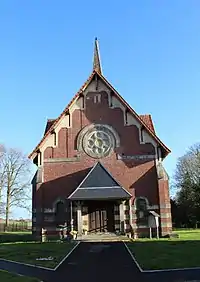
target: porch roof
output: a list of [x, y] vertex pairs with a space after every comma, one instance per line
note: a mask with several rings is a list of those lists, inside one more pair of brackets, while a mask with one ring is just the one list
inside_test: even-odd
[[68, 199], [75, 200], [88, 200], [119, 199], [129, 199], [132, 195], [122, 187], [105, 168], [100, 162], [97, 162], [89, 172], [83, 180], [75, 190], [68, 198]]

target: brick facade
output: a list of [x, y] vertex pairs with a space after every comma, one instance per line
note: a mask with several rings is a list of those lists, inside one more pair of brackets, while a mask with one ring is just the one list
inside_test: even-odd
[[[168, 178], [166, 173], [162, 166], [162, 160], [168, 152], [158, 142], [154, 135], [149, 132], [149, 128], [145, 128], [138, 119], [115, 94], [111, 88], [102, 80], [101, 75], [94, 72], [93, 77], [81, 92], [81, 95], [77, 95], [64, 114], [57, 120], [53, 124], [43, 140], [30, 156], [37, 165], [38, 170], [33, 180], [33, 232], [39, 233], [42, 227], [47, 229], [49, 233], [54, 233], [56, 229], [55, 219], [56, 203], [61, 199], [64, 203], [66, 215], [66, 219], [69, 223], [70, 203], [67, 199], [80, 183], [97, 161], [98, 160], [89, 156], [79, 148], [79, 135], [82, 129], [94, 124], [109, 125], [117, 135], [119, 139], [116, 146], [109, 155], [100, 159], [101, 162], [104, 166], [120, 184], [124, 188], [132, 195], [131, 199], [125, 207], [125, 221], [126, 229], [131, 225], [135, 234], [140, 235], [149, 232], [147, 226], [138, 225], [135, 207], [135, 199], [141, 197], [145, 198], [148, 204], [147, 209], [156, 211], [160, 216], [160, 232], [162, 236], [171, 232], [171, 214], [169, 192]], [[131, 156], [154, 156], [153, 158], [131, 159]], [[118, 206], [115, 207], [116, 229], [118, 224]], [[86, 223], [87, 215], [84, 215], [84, 223]], [[74, 206], [74, 212], [76, 215], [76, 207]]]

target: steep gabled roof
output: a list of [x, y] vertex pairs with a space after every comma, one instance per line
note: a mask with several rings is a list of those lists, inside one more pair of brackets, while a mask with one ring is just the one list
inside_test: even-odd
[[46, 133], [54, 123], [56, 119], [48, 119], [47, 122], [44, 133], [45, 136]]
[[67, 112], [72, 104], [73, 104], [82, 92], [89, 84], [92, 80], [96, 72], [97, 71], [93, 71], [89, 77], [76, 94], [67, 106], [54, 122], [52, 124], [49, 129], [48, 129], [39, 143], [35, 148], [29, 155], [29, 156], [27, 157], [32, 158], [33, 154], [37, 151], [49, 134], [50, 134], [54, 127]]
[[122, 187], [106, 169], [100, 162], [97, 162], [91, 169], [79, 185], [72, 193], [68, 198], [72, 200], [79, 200], [102, 199], [119, 199], [119, 198], [123, 199], [127, 199], [131, 197], [131, 194]]
[[29, 156], [29, 158], [32, 158], [33, 154], [37, 151], [47, 137], [51, 132], [56, 125], [69, 109], [70, 107], [76, 100], [79, 96], [87, 87], [90, 83], [94, 77], [95, 74], [98, 75], [107, 86], [107, 87], [111, 89], [116, 96], [121, 102], [133, 115], [144, 127], [147, 131], [154, 139], [164, 150], [166, 155], [170, 153], [170, 149], [157, 137], [154, 130], [152, 121], [150, 117], [147, 118], [146, 116], [142, 115], [143, 116], [138, 115], [122, 97], [107, 80], [104, 76], [94, 70], [91, 74], [87, 80], [73, 98], [64, 110], [60, 115], [52, 124], [46, 132], [39, 144], [36, 147]]
[[153, 123], [152, 118], [150, 114], [146, 114], [144, 115], [140, 115], [140, 117], [147, 126], [148, 128], [149, 126], [149, 129], [153, 132], [154, 132], [155, 135], [155, 129]]
[[91, 74], [87, 80], [76, 94], [74, 97], [64, 110], [57, 119], [47, 121], [47, 123], [44, 135], [41, 141], [40, 142], [32, 152], [29, 156], [29, 158], [32, 158], [42, 144], [63, 116], [69, 111], [70, 107], [76, 100], [82, 92], [83, 92], [93, 79], [95, 75], [99, 76], [99, 77], [116, 96], [120, 101], [126, 108], [139, 122], [162, 148], [165, 156], [169, 153], [170, 153], [170, 151], [165, 145], [157, 136], [155, 132], [152, 120], [150, 115], [138, 115], [122, 97], [107, 80], [102, 74], [101, 66], [100, 61], [100, 56], [98, 46], [98, 42], [96, 38], [95, 40], [94, 54], [93, 63], [93, 70]]
[[99, 73], [98, 74], [101, 79], [102, 77], [102, 79], [107, 86], [111, 89], [116, 96], [127, 109], [128, 110], [132, 113], [135, 118], [142, 124], [147, 131], [154, 139], [164, 150], [165, 152], [165, 156], [171, 152], [169, 148], [161, 141], [152, 129], [153, 128], [149, 128], [143, 120], [131, 107], [123, 98], [114, 88], [107, 80], [104, 76]]

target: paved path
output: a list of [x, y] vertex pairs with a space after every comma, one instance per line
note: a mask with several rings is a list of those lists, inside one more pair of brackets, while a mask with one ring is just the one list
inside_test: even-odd
[[11, 263], [0, 260], [0, 269], [2, 269], [24, 275], [38, 278], [45, 282], [56, 282], [60, 281], [64, 282], [72, 279], [73, 281], [94, 282], [126, 281], [139, 282], [176, 282], [197, 281], [200, 277], [200, 270], [175, 271], [171, 272], [143, 273], [139, 270], [126, 248], [123, 242], [103, 242], [99, 243], [84, 242], [79, 245], [65, 261], [58, 267], [56, 271], [46, 270], [41, 269], [29, 266], [19, 265], [21, 264]]
[[21, 264], [20, 264], [13, 262], [8, 262], [0, 259], [0, 268], [1, 270], [5, 270], [9, 272], [15, 273], [26, 276], [39, 278], [39, 279], [43, 280], [47, 279], [52, 271], [50, 271], [38, 268], [32, 266], [28, 266]]
[[199, 282], [200, 280], [200, 270], [182, 270], [178, 271], [166, 271], [150, 273], [144, 273], [144, 281], [151, 282], [174, 282]]
[[132, 259], [122, 242], [115, 242], [87, 243], [85, 242], [80, 244], [65, 262], [57, 269], [59, 281], [67, 274], [66, 282], [68, 278], [69, 279], [73, 279], [75, 281], [102, 282], [119, 281], [144, 281], [140, 272], [136, 265], [134, 264]]

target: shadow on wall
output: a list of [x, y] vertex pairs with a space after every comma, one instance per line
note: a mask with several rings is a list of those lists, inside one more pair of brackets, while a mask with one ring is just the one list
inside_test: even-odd
[[[122, 161], [125, 165], [126, 167], [132, 169], [130, 168], [135, 168], [135, 167], [143, 165], [147, 163], [152, 162], [152, 160], [145, 159], [143, 160], [136, 160], [138, 161], [134, 160], [129, 160], [121, 159], [123, 160], [119, 160]], [[115, 150], [115, 153], [117, 153], [117, 150]]]
[[[125, 156], [140, 155], [146, 155], [150, 154], [151, 155], [155, 154], [155, 149], [152, 144], [148, 143], [144, 144], [140, 144], [139, 137], [139, 130], [136, 125], [124, 126], [124, 114], [122, 108], [109, 108], [108, 94], [104, 90], [101, 93], [101, 103], [94, 103], [94, 96], [97, 92], [88, 92], [86, 102], [86, 106], [84, 112], [85, 118], [90, 123], [107, 124], [113, 127], [119, 135], [120, 139], [120, 148], [116, 148], [115, 151], [116, 154], [124, 154]], [[128, 168], [132, 168], [138, 165], [138, 161], [130, 160], [125, 160], [121, 159]], [[77, 136], [74, 142], [74, 149], [77, 150]], [[148, 162], [150, 160], [142, 160], [140, 163]]]
[[37, 191], [36, 193], [36, 197], [41, 199], [42, 206], [45, 208], [53, 208], [52, 204], [58, 197], [63, 198], [67, 198], [77, 187], [88, 173], [89, 172], [91, 168], [88, 168], [83, 170], [57, 178], [53, 180], [42, 183], [40, 187]]
[[150, 168], [146, 173], [130, 186], [130, 190], [134, 189], [135, 191], [135, 197], [146, 197], [148, 200], [150, 205], [154, 205], [158, 203], [159, 201], [158, 187], [157, 176], [156, 167], [154, 166]]
[[[36, 192], [36, 198], [40, 198], [40, 202], [43, 203], [44, 208], [52, 208], [52, 204], [58, 197], [62, 198], [66, 198], [74, 191], [84, 178], [88, 174], [92, 167], [72, 173], [41, 184], [40, 188]], [[130, 186], [130, 192], [133, 188], [135, 191], [135, 197], [143, 196], [148, 198], [149, 202], [153, 204], [157, 203], [159, 199], [158, 198], [158, 189], [155, 189], [155, 187], [158, 187], [157, 180], [156, 167], [151, 167], [145, 174]]]

